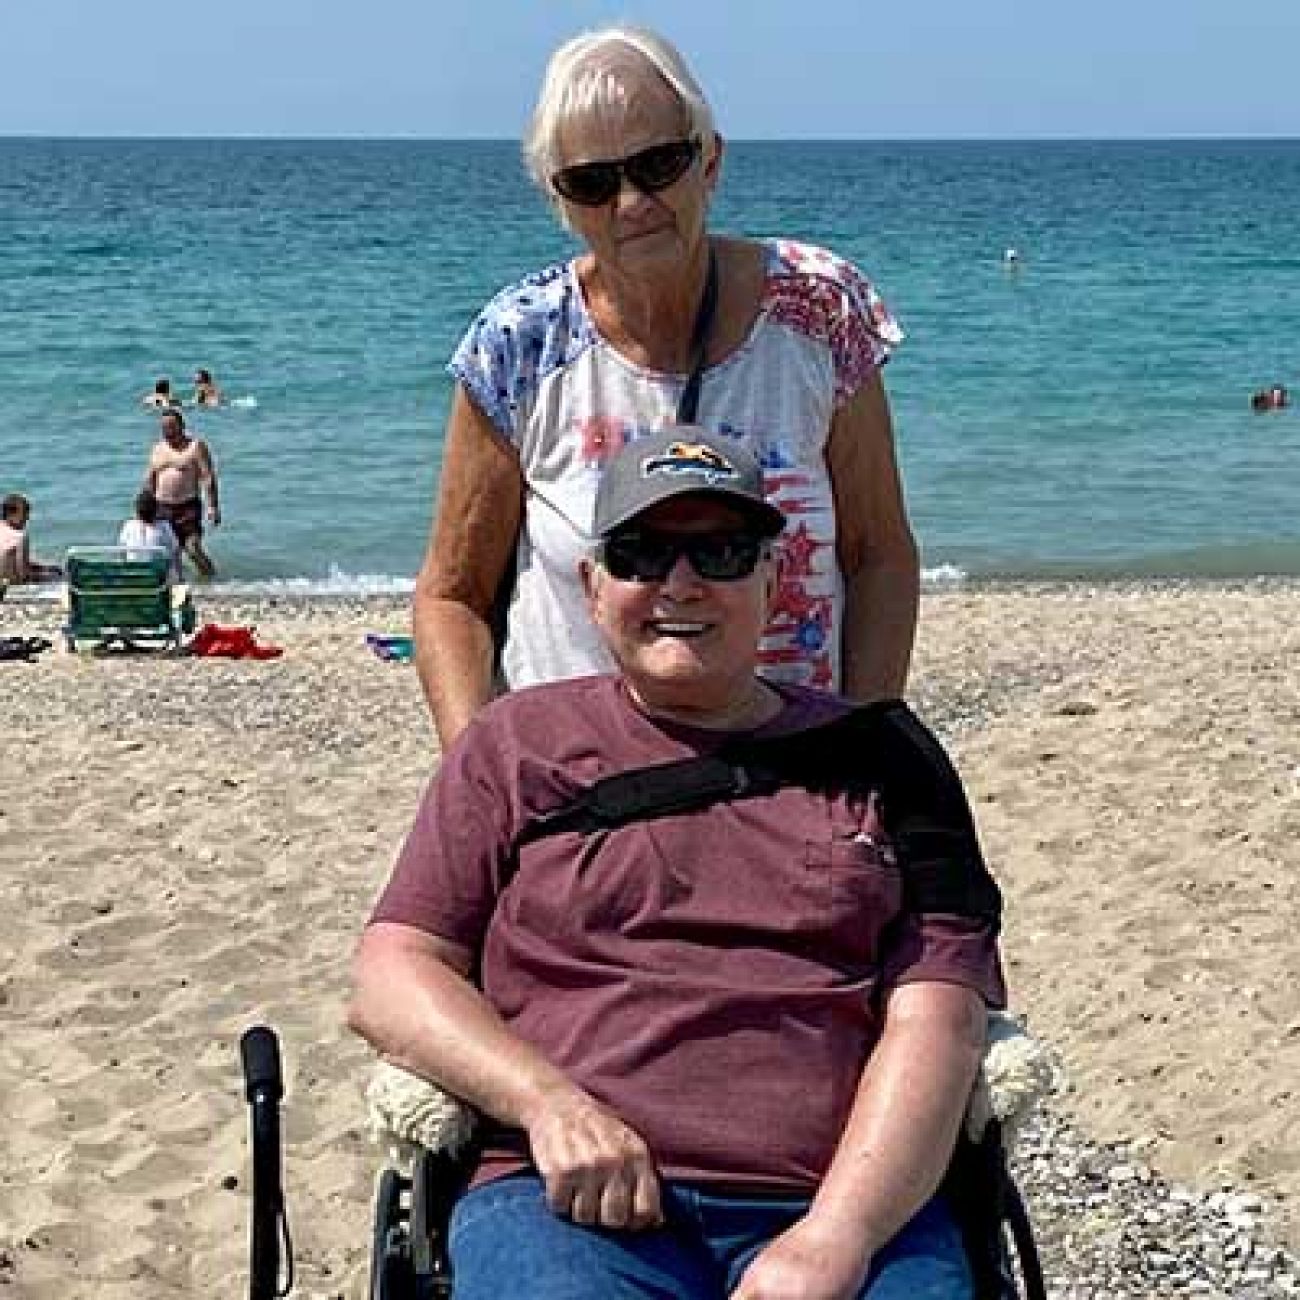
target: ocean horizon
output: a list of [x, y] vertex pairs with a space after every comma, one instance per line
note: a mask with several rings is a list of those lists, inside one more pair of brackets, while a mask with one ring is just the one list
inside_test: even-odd
[[[1300, 197], [1300, 140], [1229, 138], [729, 142], [713, 228], [820, 242], [855, 260], [876, 283], [908, 335], [886, 372], [908, 500], [929, 581], [1300, 575], [1300, 407], [1255, 414], [1250, 393], [1281, 382], [1300, 400], [1300, 256], [1292, 231]], [[33, 552], [56, 559], [69, 545], [110, 542], [130, 508], [156, 428], [138, 399], [164, 374], [184, 393], [195, 367], [209, 367], [234, 405], [191, 415], [218, 460], [226, 522], [209, 537], [223, 582], [236, 589], [339, 594], [408, 590], [426, 541], [451, 385], [444, 363], [477, 309], [507, 282], [575, 250], [523, 173], [516, 142], [502, 140], [5, 137], [0, 149], [0, 492], [21, 491], [34, 501]]]

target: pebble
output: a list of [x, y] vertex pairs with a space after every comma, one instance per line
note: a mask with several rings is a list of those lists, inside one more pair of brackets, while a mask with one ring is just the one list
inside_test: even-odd
[[1025, 1123], [1010, 1162], [1032, 1220], [1050, 1300], [1152, 1300], [1156, 1298], [1197, 1297], [1201, 1300], [1287, 1300], [1300, 1295], [1300, 1258], [1266, 1240], [1266, 1201], [1255, 1192], [1223, 1190], [1207, 1194], [1169, 1183], [1134, 1156], [1132, 1148], [1090, 1142], [1050, 1105]]

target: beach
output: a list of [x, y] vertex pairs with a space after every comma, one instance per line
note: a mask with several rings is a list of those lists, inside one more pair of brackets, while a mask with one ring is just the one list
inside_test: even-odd
[[[365, 632], [408, 630], [403, 597], [245, 601], [199, 592], [200, 619], [249, 624], [286, 653], [269, 662], [47, 653], [35, 663], [0, 663], [0, 1090], [8, 1123], [0, 1169], [0, 1292], [35, 1300], [239, 1294], [246, 1284], [249, 1161], [237, 1042], [244, 1027], [262, 1020], [280, 1031], [285, 1060], [285, 1181], [302, 1297], [364, 1296], [377, 1153], [364, 1130], [368, 1050], [341, 1027], [349, 954], [438, 755], [413, 668], [379, 661], [362, 643]], [[1257, 582], [998, 585], [929, 590], [923, 600], [911, 699], [958, 759], [1006, 906], [1005, 952], [1014, 1008], [1058, 1057], [1064, 1086], [1050, 1108], [1074, 1132], [1160, 1181], [1206, 1197], [1225, 1189], [1258, 1197], [1258, 1241], [1300, 1251], [1300, 1003], [1300, 880], [1300, 583]], [[56, 634], [56, 607], [12, 591], [0, 609], [2, 632]], [[1047, 1255], [1079, 1225], [1040, 1221]], [[1050, 1268], [1068, 1273], [1072, 1261], [1058, 1248]], [[1289, 1294], [1262, 1280], [1252, 1296]]]

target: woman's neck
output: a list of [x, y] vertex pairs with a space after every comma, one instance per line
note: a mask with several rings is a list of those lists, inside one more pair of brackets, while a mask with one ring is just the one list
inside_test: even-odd
[[589, 255], [578, 260], [577, 271], [588, 311], [601, 335], [614, 347], [636, 363], [665, 372], [683, 372], [689, 368], [692, 336], [708, 272], [710, 244], [706, 238], [675, 275], [638, 276], [598, 262]]

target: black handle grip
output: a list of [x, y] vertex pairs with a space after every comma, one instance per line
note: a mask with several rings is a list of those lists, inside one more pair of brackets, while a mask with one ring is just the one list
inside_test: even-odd
[[282, 1073], [278, 1041], [273, 1031], [265, 1026], [258, 1025], [246, 1030], [240, 1039], [240, 1051], [247, 1099], [250, 1103], [261, 1098], [278, 1101], [283, 1097]]

